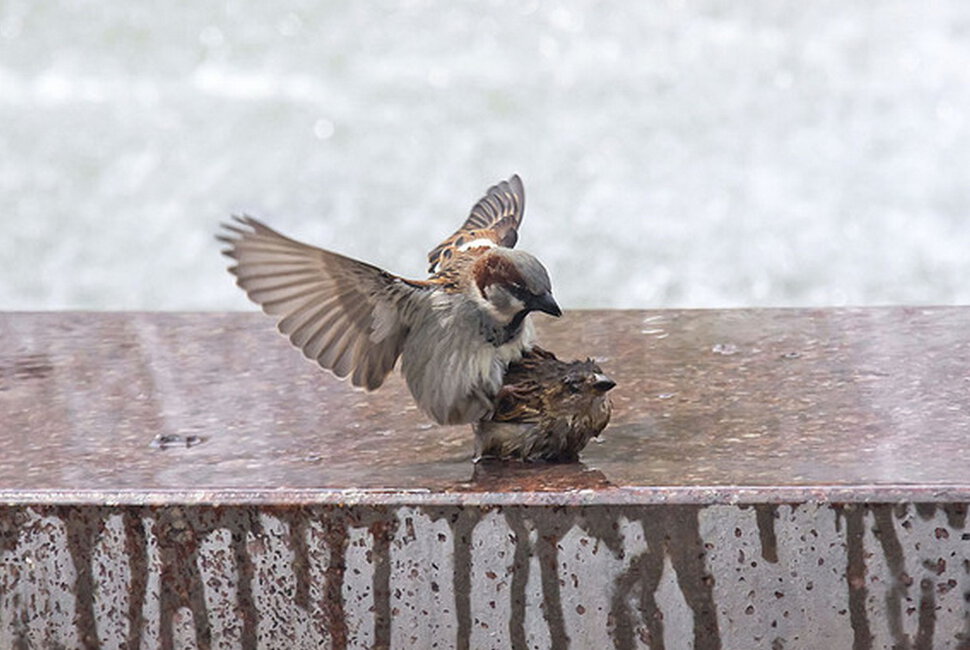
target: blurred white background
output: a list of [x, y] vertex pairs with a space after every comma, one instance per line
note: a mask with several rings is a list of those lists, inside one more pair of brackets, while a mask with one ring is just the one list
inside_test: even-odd
[[927, 3], [830, 0], [817, 2], [474, 2], [110, 2], [0, 0], [0, 309], [251, 309], [231, 280], [212, 234], [229, 213], [246, 210], [292, 236], [376, 263], [396, 273], [423, 278], [426, 251], [461, 224], [470, 206], [490, 184], [518, 171], [529, 197], [519, 244], [545, 261], [563, 307], [689, 307], [970, 302], [970, 3], [960, 0]]

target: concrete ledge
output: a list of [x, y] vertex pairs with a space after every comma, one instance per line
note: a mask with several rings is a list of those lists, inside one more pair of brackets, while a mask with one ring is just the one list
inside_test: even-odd
[[[540, 321], [541, 341], [563, 357], [597, 354], [616, 381], [614, 422], [575, 466], [471, 466], [472, 436], [468, 427], [434, 427], [415, 411], [398, 379], [376, 394], [357, 393], [300, 359], [258, 314], [1, 314], [0, 328], [0, 647], [318, 648], [333, 647], [970, 648], [970, 444], [970, 308], [615, 312], [572, 312], [560, 321]], [[199, 438], [196, 445], [159, 449], [150, 443], [158, 435]]]

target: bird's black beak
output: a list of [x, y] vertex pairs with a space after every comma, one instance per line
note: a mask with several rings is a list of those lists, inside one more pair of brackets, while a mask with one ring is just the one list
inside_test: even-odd
[[594, 376], [594, 381], [593, 386], [595, 390], [605, 393], [616, 386], [616, 382], [614, 381], [606, 375], [601, 373], [596, 373]]
[[531, 311], [539, 311], [558, 317], [562, 315], [562, 311], [549, 291], [539, 296], [534, 296], [528, 305]]

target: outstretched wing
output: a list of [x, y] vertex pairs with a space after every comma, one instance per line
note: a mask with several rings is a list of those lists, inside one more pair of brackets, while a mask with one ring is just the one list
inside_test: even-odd
[[521, 180], [516, 174], [507, 180], [503, 181], [490, 188], [487, 192], [473, 207], [469, 216], [461, 227], [451, 236], [430, 252], [428, 256], [430, 273], [436, 273], [442, 270], [459, 251], [478, 240], [482, 240], [490, 245], [495, 245], [511, 248], [515, 246], [518, 237], [517, 233], [524, 211], [525, 203], [524, 190]]
[[409, 282], [371, 265], [290, 239], [248, 216], [234, 216], [234, 223], [222, 224], [224, 230], [217, 238], [230, 246], [223, 253], [237, 262], [229, 270], [237, 279], [237, 283], [265, 312], [278, 318], [277, 327], [307, 357], [342, 378], [350, 375], [353, 385], [372, 390], [380, 386], [400, 355], [413, 310], [420, 307], [426, 292], [420, 283]]

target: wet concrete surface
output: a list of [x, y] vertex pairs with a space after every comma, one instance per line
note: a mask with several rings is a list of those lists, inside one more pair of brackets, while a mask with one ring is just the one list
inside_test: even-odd
[[426, 502], [495, 497], [497, 491], [515, 503], [542, 491], [599, 490], [604, 499], [619, 502], [651, 500], [693, 502], [822, 499], [837, 500], [898, 500], [919, 491], [921, 501], [952, 500], [970, 492], [970, 308], [570, 312], [559, 320], [537, 317], [540, 342], [563, 358], [595, 356], [615, 379], [613, 423], [582, 453], [583, 466], [484, 471], [472, 467], [473, 438], [469, 426], [438, 427], [417, 411], [397, 374], [376, 393], [363, 393], [303, 360], [262, 315], [238, 313], [0, 313], [0, 415], [0, 492], [9, 502], [51, 492], [99, 491], [122, 502], [174, 492], [198, 499], [260, 501], [290, 490], [293, 500], [341, 500], [349, 490], [365, 501], [369, 492], [419, 495]]
[[463, 507], [459, 506], [28, 506], [0, 507], [0, 647], [25, 648], [523, 648], [788, 648], [921, 649], [970, 647], [970, 571], [967, 566], [966, 505], [820, 504], [745, 506], [683, 504], [570, 508], [546, 506]]
[[970, 459], [967, 414], [970, 361], [970, 308], [886, 309], [645, 312], [580, 312], [540, 324], [541, 341], [564, 358], [594, 354], [616, 380], [614, 422], [574, 465], [471, 464], [471, 427], [435, 427], [414, 409], [399, 379], [374, 395], [356, 392], [298, 357], [261, 316], [248, 314], [0, 314], [0, 647], [23, 648], [645, 648], [970, 649]]

